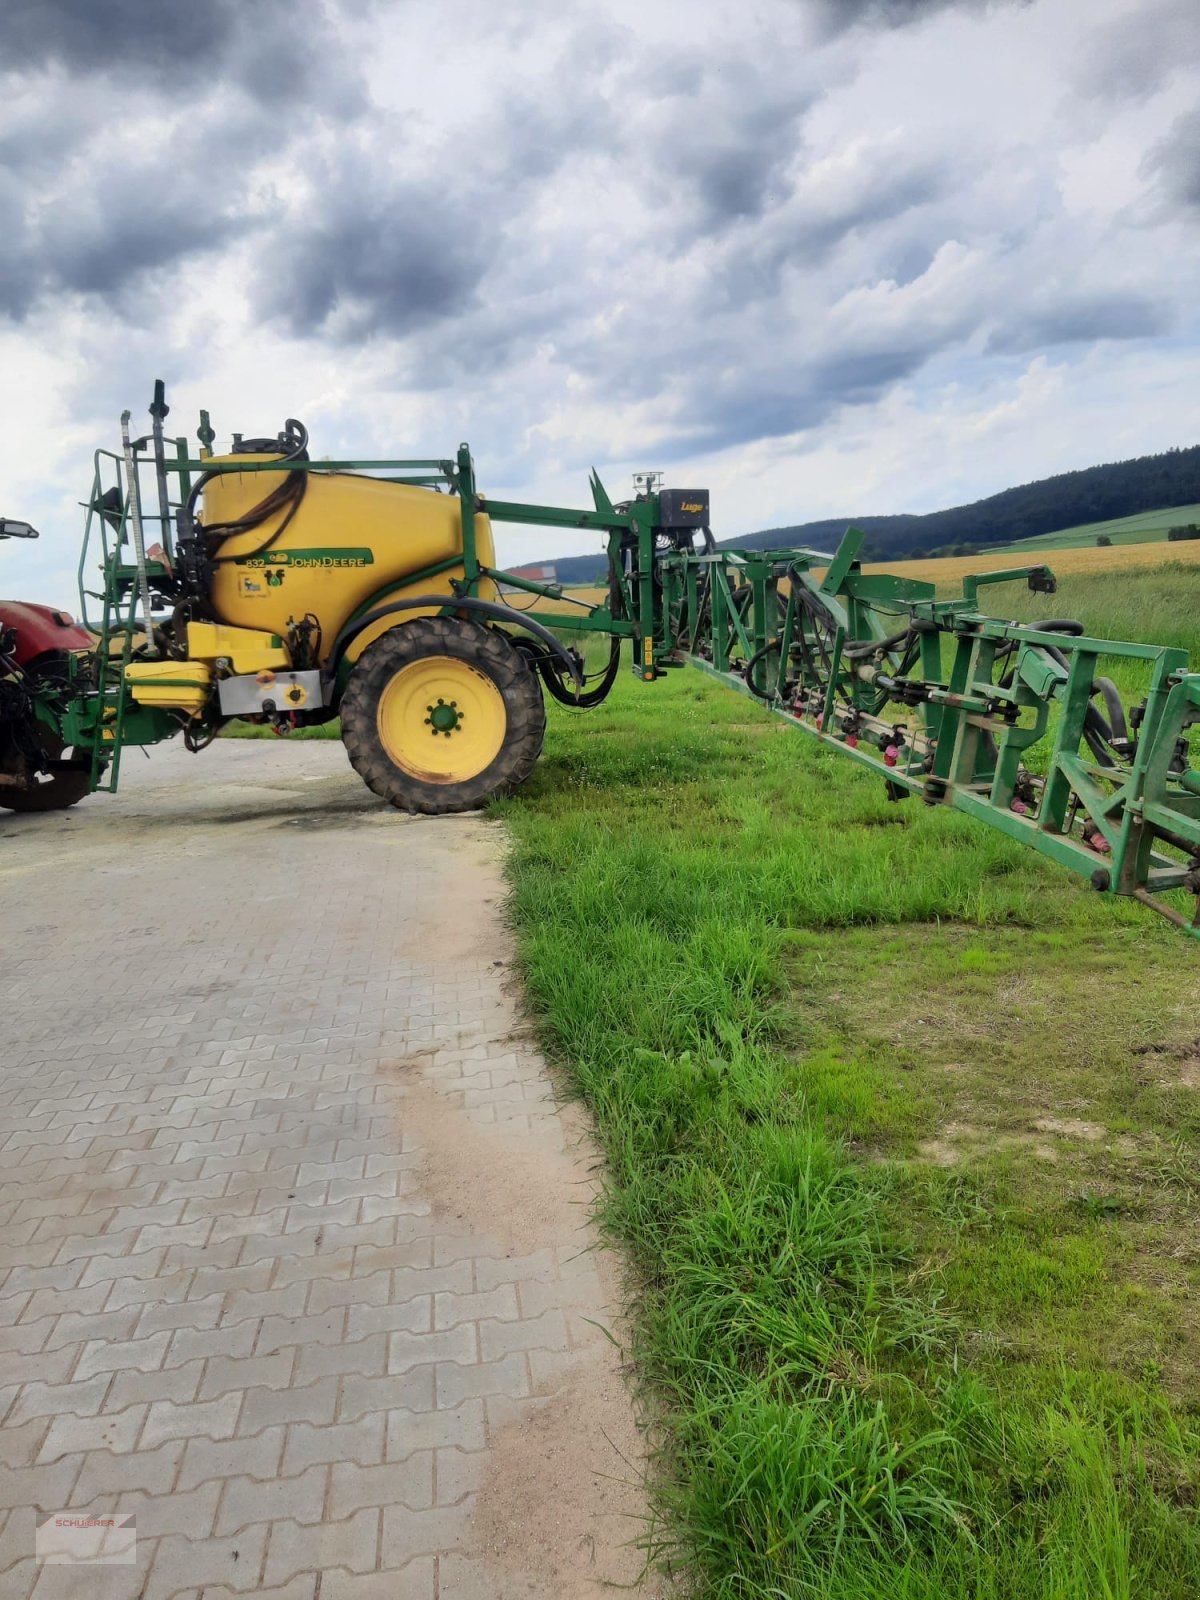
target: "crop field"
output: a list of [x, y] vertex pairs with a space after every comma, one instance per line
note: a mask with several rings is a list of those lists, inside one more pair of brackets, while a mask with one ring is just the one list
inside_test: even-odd
[[[1006, 839], [950, 811], [889, 802], [868, 774], [686, 668], [651, 686], [623, 675], [606, 707], [582, 717], [552, 706], [545, 758], [527, 787], [498, 808], [510, 826], [512, 902], [529, 1004], [544, 1043], [594, 1111], [609, 1161], [604, 1223], [629, 1260], [635, 1363], [660, 1443], [650, 1552], [696, 1574], [702, 1593], [725, 1600], [1184, 1600], [1200, 1590], [1200, 950], [1140, 907], [1110, 901]], [[995, 590], [1004, 614], [1078, 616], [1092, 633], [1186, 645], [1200, 664], [1200, 566], [1185, 562], [1110, 578], [1071, 566], [1054, 598]]]
[[[1002, 550], [968, 556], [897, 562], [864, 563], [866, 573], [895, 572], [905, 577], [934, 582], [946, 593], [959, 593], [963, 576], [995, 570], [1006, 565], [1032, 565], [1046, 562], [1060, 579], [1088, 574], [1137, 573], [1162, 565], [1180, 570], [1200, 569], [1200, 540], [1167, 544], [1164, 537], [1158, 544], [1130, 544], [1096, 548], [1095, 544], [1051, 550], [1037, 541], [1025, 541]], [[573, 599], [598, 604], [606, 598], [607, 590], [599, 586], [575, 586], [566, 591]], [[531, 608], [537, 611], [562, 611], [561, 602], [539, 601]]]
[[1114, 546], [1166, 540], [1169, 529], [1178, 525], [1200, 524], [1200, 503], [1133, 514], [1126, 517], [1080, 525], [1002, 546], [992, 547], [990, 554], [1014, 554], [1026, 549], [1057, 550], [1094, 545], [1097, 537], [1104, 536], [1112, 540]]
[[933, 560], [866, 564], [863, 569], [868, 572], [897, 572], [904, 576], [933, 582], [946, 593], [960, 592], [961, 580], [964, 575], [996, 570], [1006, 565], [1023, 566], [1046, 563], [1060, 580], [1086, 575], [1122, 574], [1122, 579], [1161, 566], [1182, 570], [1200, 569], [1200, 541], [1188, 541], [1171, 544], [1163, 543], [1103, 547], [1083, 547], [1050, 551], [1014, 547], [998, 556], [997, 552]]

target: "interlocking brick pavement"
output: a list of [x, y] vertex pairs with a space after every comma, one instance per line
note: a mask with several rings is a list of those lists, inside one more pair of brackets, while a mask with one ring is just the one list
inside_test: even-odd
[[[598, 1595], [640, 1573], [640, 1441], [605, 1326], [614, 1326], [612, 1281], [586, 1220], [595, 1157], [578, 1117], [557, 1106], [544, 1064], [524, 1036], [510, 989], [497, 825], [477, 818], [407, 819], [382, 807], [346, 768], [340, 745], [224, 743], [196, 759], [172, 748], [128, 758], [122, 792], [43, 819], [0, 816], [0, 1015], [0, 1593], [39, 1600], [226, 1600], [251, 1593], [291, 1600], [459, 1600]], [[137, 1566], [37, 1567], [32, 1554], [36, 1511], [133, 1511], [139, 1529]]]

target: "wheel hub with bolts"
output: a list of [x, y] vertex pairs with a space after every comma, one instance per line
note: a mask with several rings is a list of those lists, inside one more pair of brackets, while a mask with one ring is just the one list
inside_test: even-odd
[[437, 814], [468, 809], [512, 788], [529, 775], [541, 746], [546, 720], [539, 681], [530, 673], [524, 657], [505, 636], [456, 619], [424, 617], [394, 627], [369, 645], [354, 668], [342, 703], [342, 733], [351, 760], [376, 794], [411, 811]]
[[453, 700], [447, 702], [439, 697], [436, 704], [428, 705], [425, 721], [434, 737], [441, 733], [448, 737], [454, 732], [459, 731], [465, 715], [458, 709], [457, 701]]
[[404, 662], [381, 689], [374, 720], [385, 752], [394, 764], [424, 783], [457, 783], [471, 780], [490, 766], [504, 745], [508, 719], [504, 694], [490, 674], [461, 656], [436, 652]]

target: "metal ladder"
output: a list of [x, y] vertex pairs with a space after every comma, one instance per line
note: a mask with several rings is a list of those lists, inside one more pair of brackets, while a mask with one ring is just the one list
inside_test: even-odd
[[[140, 609], [146, 640], [154, 643], [149, 584], [152, 564], [147, 558], [136, 452], [129, 435], [129, 411], [122, 414], [122, 455], [99, 449], [95, 452], [92, 491], [89, 498], [79, 568], [79, 584], [83, 625], [99, 635], [94, 660], [95, 686], [99, 701], [89, 752], [91, 788], [112, 791], [117, 788], [124, 736], [127, 696], [124, 691], [124, 672], [132, 657]], [[120, 504], [119, 520], [113, 529], [102, 504], [105, 493], [103, 462], [109, 461]], [[85, 588], [85, 568], [98, 533], [104, 589]], [[103, 603], [98, 626], [94, 626], [87, 613], [87, 598]], [[169, 508], [160, 508], [159, 518], [169, 539]], [[132, 545], [133, 563], [124, 560], [127, 544]]]

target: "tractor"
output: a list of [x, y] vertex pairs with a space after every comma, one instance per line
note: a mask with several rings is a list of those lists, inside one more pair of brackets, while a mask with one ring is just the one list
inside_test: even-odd
[[[70, 686], [70, 661], [91, 651], [96, 641], [63, 610], [30, 602], [0, 601], [0, 807], [17, 812], [46, 812], [70, 807], [90, 791], [90, 761], [65, 747], [57, 726]], [[28, 522], [0, 517], [0, 540], [38, 538], [38, 532]]]

